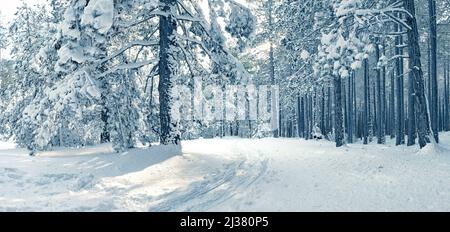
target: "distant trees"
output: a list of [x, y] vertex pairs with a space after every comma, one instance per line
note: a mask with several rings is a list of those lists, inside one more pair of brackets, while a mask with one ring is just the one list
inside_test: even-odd
[[[1, 20], [0, 22], [0, 61], [3, 60], [2, 53], [2, 52], [7, 46], [7, 29], [3, 26], [3, 22]], [[1, 11], [0, 13], [0, 18], [1, 16]]]
[[[7, 70], [5, 66], [6, 66], [4, 62], [3, 61], [3, 55], [4, 49], [6, 49], [8, 44], [7, 35], [8, 31], [7, 30], [4, 26], [2, 21], [0, 21], [0, 88], [2, 88], [3, 87], [5, 82], [7, 82], [6, 78], [5, 77], [7, 76], [5, 72]], [[2, 16], [0, 11], [0, 13], [0, 20]]]
[[[369, 143], [373, 136], [377, 136], [377, 143], [384, 144], [386, 133], [396, 140], [397, 145], [405, 144], [405, 134], [408, 139], [408, 145], [413, 145], [418, 137], [420, 146], [425, 146], [428, 140], [426, 126], [428, 113], [424, 110], [427, 106], [425, 95], [424, 79], [421, 70], [419, 46], [420, 42], [417, 26], [415, 9], [411, 7], [411, 2], [401, 1], [375, 1], [365, 0], [355, 1], [337, 0], [332, 2], [316, 1], [317, 5], [323, 7], [324, 11], [316, 7], [312, 17], [317, 27], [305, 28], [302, 34], [319, 30], [322, 34], [317, 51], [312, 50], [310, 58], [315, 64], [314, 81], [308, 82], [298, 74], [305, 73], [306, 67], [299, 67], [299, 71], [294, 71], [294, 80], [307, 85], [314, 89], [321, 89], [325, 85], [327, 77], [333, 85], [334, 96], [331, 100], [327, 91], [317, 91], [324, 101], [316, 110], [321, 116], [318, 122], [324, 134], [327, 130], [327, 115], [333, 115], [331, 139], [340, 147], [345, 137], [340, 135], [343, 130], [348, 142], [353, 142], [353, 136], [361, 137], [364, 143]], [[436, 115], [445, 118], [445, 102], [449, 100], [444, 96], [441, 104], [437, 99], [431, 112], [436, 111]], [[438, 97], [438, 86], [432, 71], [430, 92]], [[298, 54], [305, 45], [314, 44], [307, 40], [299, 40], [294, 49]], [[300, 120], [298, 136], [309, 138], [303, 132], [304, 117], [300, 116], [296, 120]], [[303, 7], [297, 8], [299, 12], [306, 12], [313, 8], [306, 3]], [[295, 3], [286, 3], [282, 6], [296, 12]], [[302, 109], [302, 98], [298, 98], [297, 108]], [[430, 11], [430, 19], [436, 19], [435, 12]], [[431, 25], [429, 34], [433, 36], [436, 32]], [[435, 118], [437, 125], [444, 124], [443, 120]], [[286, 25], [279, 26], [290, 28], [289, 22], [283, 21]], [[407, 86], [408, 98], [403, 97]], [[357, 91], [356, 85], [362, 86], [361, 91]], [[337, 77], [346, 80], [340, 83]], [[435, 45], [431, 44], [431, 54]], [[357, 77], [354, 85], [352, 77]], [[291, 19], [289, 15], [281, 18]], [[430, 1], [430, 6], [436, 5]], [[289, 37], [295, 37], [293, 33]]]

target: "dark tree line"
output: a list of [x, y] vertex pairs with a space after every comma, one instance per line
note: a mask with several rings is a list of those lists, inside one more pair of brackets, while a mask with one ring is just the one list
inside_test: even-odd
[[[419, 32], [416, 16], [416, 8], [413, 0], [403, 0], [403, 8], [411, 14], [397, 15], [408, 25], [395, 24], [395, 34], [393, 44], [379, 37], [374, 40], [375, 52], [371, 54], [369, 58], [364, 59], [362, 68], [353, 72], [346, 78], [335, 77], [327, 86], [315, 87], [313, 91], [298, 96], [296, 111], [297, 136], [307, 139], [317, 137], [315, 126], [319, 129], [323, 137], [336, 141], [336, 146], [342, 146], [345, 142], [353, 143], [355, 139], [360, 139], [365, 144], [370, 143], [375, 136], [378, 144], [384, 144], [386, 135], [395, 138], [396, 145], [406, 144], [410, 146], [418, 143], [422, 148], [433, 140], [439, 143], [439, 131], [450, 131], [450, 92], [450, 66], [449, 58], [438, 60], [437, 51], [436, 1], [429, 0], [429, 27], [428, 52], [426, 53], [427, 67], [422, 65]], [[390, 63], [380, 65], [382, 56], [386, 60], [386, 54], [390, 48], [394, 54], [393, 59]], [[438, 62], [444, 67], [442, 73], [443, 79], [438, 80]], [[284, 135], [283, 131], [292, 130], [285, 122], [280, 129], [280, 136]], [[311, 117], [311, 112], [319, 112], [316, 117]], [[424, 66], [428, 71], [426, 76], [423, 71]], [[441, 88], [443, 93], [438, 93]]]

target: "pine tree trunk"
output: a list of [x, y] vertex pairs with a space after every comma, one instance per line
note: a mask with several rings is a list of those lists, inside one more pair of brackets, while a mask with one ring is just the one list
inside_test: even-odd
[[354, 125], [353, 123], [354, 131], [358, 125], [358, 118], [357, 113], [358, 115], [358, 109], [356, 97], [356, 74], [354, 71], [353, 75], [352, 80], [353, 104], [353, 115]]
[[[431, 101], [432, 98], [431, 93], [432, 93], [431, 86], [432, 86], [431, 81], [432, 77], [431, 76], [431, 53], [430, 38], [428, 38], [428, 44], [427, 42], [428, 47], [427, 51], [428, 61], [427, 65], [428, 71], [427, 88], [427, 100], [430, 101]], [[430, 118], [431, 116], [431, 111], [430, 113]]]
[[[270, 76], [271, 84], [274, 85], [276, 84], [275, 77], [275, 64], [273, 48], [272, 42], [270, 45], [269, 58], [270, 72]], [[272, 132], [274, 137], [276, 138], [279, 136], [280, 132], [279, 131], [279, 127]]]
[[428, 127], [429, 123], [429, 119], [428, 108], [425, 93], [423, 74], [420, 57], [419, 35], [415, 15], [415, 11], [414, 0], [404, 0], [405, 9], [415, 17], [407, 17], [407, 22], [411, 29], [407, 32], [408, 37], [409, 55], [409, 67], [411, 67], [411, 74], [414, 80], [414, 89], [416, 100], [416, 108], [418, 116], [417, 129], [418, 130], [419, 144], [421, 148], [425, 147], [430, 140], [429, 139], [430, 132]]
[[436, 11], [436, 0], [428, 0], [429, 15], [430, 33], [429, 32], [430, 37], [431, 67], [431, 100], [430, 107], [432, 131], [435, 141], [439, 143], [438, 125], [439, 121], [438, 102], [439, 94], [438, 96], [437, 67], [437, 46]]
[[[404, 83], [403, 79], [404, 71], [403, 58], [400, 56], [403, 56], [403, 51], [400, 47], [403, 43], [403, 36], [399, 35], [396, 39], [396, 45], [395, 52], [397, 56], [399, 56], [396, 60], [396, 68], [397, 90], [397, 117], [396, 128], [397, 132], [396, 137], [396, 145], [405, 144], [404, 131], [405, 126], [404, 107]], [[400, 28], [397, 24], [397, 31], [400, 31]]]
[[347, 95], [348, 97], [347, 89], [345, 83], [345, 81], [342, 81], [341, 89], [342, 93], [342, 103], [343, 107], [344, 121], [344, 134], [347, 133], [348, 135], [348, 118], [347, 101]]
[[332, 79], [334, 79], [334, 84], [335, 102], [334, 106], [335, 122], [335, 139], [336, 147], [340, 147], [344, 145], [344, 131], [343, 118], [342, 97], [342, 85], [340, 76], [336, 76]]
[[443, 121], [442, 123], [443, 115], [443, 98], [444, 97], [440, 96], [438, 98], [438, 116], [439, 114], [438, 119], [438, 132], [444, 131], [443, 130]]
[[363, 128], [362, 132], [363, 138], [363, 143], [368, 145], [369, 121], [369, 74], [368, 59], [365, 59], [364, 62], [364, 101], [363, 118], [362, 122], [363, 124]]
[[302, 99], [299, 95], [297, 98], [297, 123], [298, 137], [302, 138], [303, 136], [303, 128], [302, 123], [303, 125], [302, 112], [303, 114], [302, 107]]
[[331, 89], [332, 88], [328, 87], [327, 102], [327, 135], [328, 137], [328, 133], [332, 132], [332, 98]]
[[310, 115], [309, 111], [310, 107], [310, 97], [307, 95], [306, 94], [305, 101], [306, 101], [305, 106], [305, 137], [308, 141], [310, 138]]
[[312, 133], [313, 125], [313, 99], [311, 95], [309, 98], [310, 99], [309, 102], [309, 110], [308, 108], [309, 115], [308, 119], [309, 119], [308, 123], [309, 127], [308, 126], [309, 132], [308, 130], [309, 134], [308, 135], [311, 140], [313, 137]]
[[[384, 136], [382, 132], [384, 127], [383, 125], [382, 125], [384, 121], [382, 116], [384, 116], [384, 112], [382, 98], [383, 98], [382, 93], [382, 88], [381, 71], [380, 67], [377, 67], [377, 73], [376, 82], [378, 95], [377, 96], [377, 105], [378, 111], [377, 109], [378, 114], [377, 121], [377, 143], [379, 144], [383, 144], [384, 142]], [[380, 59], [380, 50], [378, 45], [376, 45], [376, 56], [378, 62]]]
[[416, 134], [415, 117], [415, 108], [414, 87], [414, 82], [413, 77], [410, 73], [408, 76], [408, 128], [407, 134], [408, 140], [406, 145], [411, 146], [415, 144]]
[[302, 134], [303, 138], [308, 139], [307, 134], [307, 96], [303, 96], [305, 97], [302, 97], [302, 103], [301, 101], [302, 111]]
[[325, 91], [323, 87], [322, 86], [322, 90], [321, 107], [321, 121], [320, 125], [321, 129], [321, 133], [324, 135], [326, 135], [325, 122]]
[[443, 106], [443, 131], [447, 131], [447, 112], [447, 98], [446, 100], [447, 94], [447, 62], [448, 61], [444, 60], [444, 89], [442, 102]]
[[347, 118], [348, 124], [348, 137], [347, 139], [348, 143], [353, 143], [353, 109], [352, 105], [353, 101], [353, 88], [352, 84], [354, 76], [355, 75], [353, 71], [352, 73], [348, 78], [348, 97], [347, 108], [347, 112], [348, 120]]
[[[388, 124], [386, 120], [388, 118], [387, 107], [386, 88], [386, 67], [387, 66], [383, 65], [382, 69], [382, 73], [381, 92], [381, 107], [382, 111], [381, 116], [381, 121], [382, 127], [381, 132], [382, 144], [384, 144], [386, 139], [387, 124]], [[384, 57], [385, 56], [386, 48], [385, 42], [383, 40], [383, 49], [382, 53]]]
[[160, 15], [159, 34], [160, 32], [159, 73], [159, 77], [160, 77], [158, 89], [159, 93], [160, 111], [160, 143], [164, 145], [173, 144], [179, 144], [180, 140], [180, 135], [179, 135], [177, 122], [173, 121], [171, 109], [173, 104], [173, 100], [171, 95], [171, 91], [173, 87], [173, 68], [177, 65], [172, 63], [176, 61], [173, 53], [175, 52], [174, 48], [177, 46], [175, 36], [176, 24], [176, 20], [172, 15], [171, 9], [175, 9], [176, 0], [160, 0], [162, 4], [164, 4], [163, 10], [166, 14]]
[[[372, 90], [373, 102], [373, 124], [372, 122], [373, 128], [373, 133], [376, 134], [378, 133], [378, 112], [378, 106], [377, 108], [378, 102], [378, 95], [376, 93], [376, 83], [374, 83], [373, 86]], [[377, 137], [378, 139], [378, 136]]]
[[448, 97], [448, 92], [447, 73], [448, 61], [444, 61], [444, 85], [443, 104], [443, 108], [444, 112], [443, 119], [443, 129], [444, 131], [448, 131], [448, 110], [447, 112], [448, 106], [448, 100], [447, 95]]
[[390, 137], [392, 140], [395, 136], [395, 121], [396, 123], [395, 116], [396, 115], [395, 108], [395, 78], [394, 71], [392, 71], [391, 76], [390, 86], [391, 90], [390, 95], [390, 118], [389, 116], [390, 123], [389, 134], [390, 132]]

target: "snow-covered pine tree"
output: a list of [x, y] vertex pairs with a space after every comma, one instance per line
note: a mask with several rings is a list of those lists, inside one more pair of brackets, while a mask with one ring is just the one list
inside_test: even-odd
[[42, 95], [42, 87], [45, 82], [45, 78], [39, 74], [39, 67], [35, 66], [36, 61], [35, 54], [38, 54], [40, 50], [49, 39], [52, 33], [49, 19], [45, 6], [41, 5], [34, 7], [29, 6], [23, 1], [23, 5], [19, 6], [9, 29], [9, 37], [11, 41], [11, 53], [13, 54], [14, 64], [15, 78], [9, 82], [4, 93], [6, 94], [7, 104], [0, 118], [2, 124], [9, 128], [5, 132], [9, 136], [14, 136], [17, 143], [22, 146], [32, 148], [30, 141], [34, 141], [35, 132], [38, 125], [35, 119], [37, 115], [33, 108], [34, 100]]
[[[170, 95], [174, 82], [182, 76], [182, 70], [179, 69], [186, 64], [189, 72], [196, 74], [192, 67], [196, 67], [197, 73], [203, 73], [198, 70], [206, 70], [199, 62], [200, 57], [205, 55], [220, 69], [215, 71], [217, 71], [233, 79], [237, 80], [247, 75], [242, 65], [220, 44], [220, 40], [216, 42], [217, 35], [209, 35], [210, 30], [205, 20], [202, 12], [196, 1], [169, 0], [167, 1], [161, 1], [160, 7], [162, 11], [167, 13], [164, 15], [159, 15], [159, 79], [160, 125], [161, 129], [160, 140], [162, 144], [179, 144], [180, 134], [178, 127], [179, 122], [174, 122], [171, 112], [171, 105], [172, 99]], [[226, 19], [227, 25], [226, 30], [234, 37], [243, 38], [249, 35], [248, 29], [252, 22], [247, 22], [250, 18], [244, 9], [241, 11], [242, 6], [231, 0], [226, 0], [223, 2], [232, 5], [231, 11]], [[186, 62], [180, 63], [171, 63], [177, 55]], [[199, 49], [201, 53], [196, 52], [195, 49]], [[187, 80], [181, 80], [183, 83]], [[178, 76], [178, 78], [170, 76]]]
[[363, 61], [373, 51], [373, 47], [366, 31], [364, 30], [365, 24], [356, 10], [362, 8], [362, 1], [335, 1], [332, 5], [335, 14], [330, 16], [335, 18], [337, 26], [327, 31], [323, 31], [323, 35], [321, 41], [321, 46], [319, 47], [318, 60], [315, 67], [318, 76], [328, 76], [333, 82], [333, 88], [335, 92], [335, 126], [334, 124], [336, 146], [341, 147], [344, 143], [344, 122], [342, 108], [342, 89], [341, 78], [349, 78], [352, 71], [358, 69]]
[[105, 83], [102, 75], [106, 70], [97, 62], [106, 56], [106, 36], [112, 26], [113, 21], [114, 7], [112, 0], [92, 0], [90, 1], [71, 1], [64, 13], [64, 19], [60, 25], [61, 35], [60, 41], [61, 45], [58, 51], [58, 59], [54, 67], [59, 79], [50, 87], [45, 90], [50, 112], [41, 124], [35, 141], [37, 149], [47, 149], [56, 136], [60, 142], [60, 146], [76, 146], [93, 144], [109, 140], [109, 135], [106, 128], [107, 122], [107, 111], [105, 107]]
[[[319, 92], [323, 85], [329, 85], [330, 81], [314, 76], [313, 64], [317, 53], [317, 48], [320, 43], [320, 30], [321, 24], [327, 24], [328, 20], [327, 9], [328, 5], [327, 1], [274, 1], [267, 1], [266, 10], [270, 20], [262, 34], [271, 45], [269, 52], [269, 76], [275, 76], [275, 81], [269, 80], [269, 83], [276, 83], [280, 90], [280, 124], [289, 125], [292, 119], [297, 118], [297, 127], [301, 127], [301, 134], [306, 138], [312, 137], [311, 133], [318, 123], [320, 114], [316, 113], [311, 115], [299, 115], [304, 113], [310, 114], [310, 108], [306, 107], [304, 111], [294, 109], [293, 105], [301, 105], [299, 101], [303, 98], [306, 102], [315, 92]], [[320, 104], [311, 104], [308, 100], [308, 106], [312, 106], [315, 112], [321, 111]], [[269, 15], [271, 5], [273, 9], [273, 17], [270, 19]], [[317, 134], [325, 133], [325, 131], [316, 130]], [[283, 130], [278, 134], [285, 134]], [[286, 122], [281, 122], [284, 120], [289, 120]], [[306, 121], [298, 122], [303, 119]], [[300, 31], [305, 33], [298, 33]]]
[[[2, 53], [3, 51], [7, 46], [8, 44], [7, 35], [7, 30], [4, 26], [2, 21], [0, 21], [0, 63], [3, 59]], [[0, 11], [0, 13], [0, 19], [2, 16]]]
[[[220, 73], [231, 73], [235, 79], [247, 75], [242, 65], [221, 45], [213, 52], [210, 44], [217, 43], [209, 34], [209, 29], [198, 6], [195, 1], [156, 1], [138, 0], [134, 2], [124, 1], [93, 0], [89, 1], [73, 1], [68, 5], [60, 26], [61, 35], [58, 39], [58, 59], [55, 66], [56, 80], [46, 88], [40, 102], [42, 108], [49, 109], [41, 119], [40, 126], [36, 131], [37, 139], [30, 139], [33, 149], [47, 149], [55, 144], [51, 141], [59, 141], [58, 146], [82, 146], [112, 140], [116, 150], [130, 148], [133, 139], [131, 134], [135, 134], [137, 117], [146, 117], [142, 112], [153, 112], [153, 109], [136, 111], [136, 104], [128, 99], [147, 91], [147, 83], [144, 91], [135, 91], [134, 83], [138, 78], [133, 77], [136, 70], [155, 63], [148, 76], [153, 86], [154, 73], [159, 74], [159, 100], [150, 98], [154, 102], [150, 106], [159, 103], [160, 129], [161, 144], [178, 143], [180, 138], [177, 127], [179, 122], [172, 121], [172, 103], [171, 88], [175, 81], [185, 82], [186, 73], [203, 74], [201, 70], [208, 70], [199, 62], [206, 57], [213, 63], [220, 64]], [[242, 39], [249, 35], [243, 27], [248, 28], [251, 23], [244, 23], [249, 17], [245, 10], [234, 8], [227, 14], [229, 25], [226, 30], [235, 37]], [[154, 128], [155, 122], [147, 120], [147, 128]], [[126, 111], [133, 114], [126, 117], [122, 114]], [[136, 4], [144, 7], [135, 9]], [[227, 4], [237, 4], [227, 0]], [[120, 89], [115, 88], [121, 82]], [[124, 32], [130, 33], [124, 37]], [[123, 46], [125, 40], [127, 44]]]

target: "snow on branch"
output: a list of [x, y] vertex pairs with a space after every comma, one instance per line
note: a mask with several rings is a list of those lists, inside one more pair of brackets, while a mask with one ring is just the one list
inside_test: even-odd
[[138, 46], [155, 46], [159, 45], [159, 41], [157, 40], [152, 40], [150, 41], [135, 41], [130, 43], [124, 47], [115, 52], [111, 55], [99, 61], [101, 64], [106, 62], [118, 56], [127, 50], [133, 47]]
[[409, 17], [413, 17], [403, 6], [403, 1], [398, 1], [381, 8], [362, 8], [362, 5], [360, 1], [354, 1], [344, 0], [336, 5], [336, 16], [338, 17], [341, 24], [347, 20], [348, 18], [353, 17], [361, 21], [370, 21], [375, 16], [385, 16], [394, 22], [401, 25], [409, 30], [411, 29], [409, 25], [399, 17], [402, 15], [405, 15]]
[[158, 59], [150, 59], [152, 60], [148, 60], [137, 62], [131, 63], [118, 65], [109, 70], [105, 72], [100, 74], [99, 77], [104, 77], [117, 71], [127, 69], [135, 69], [143, 67], [150, 64], [158, 62]]

